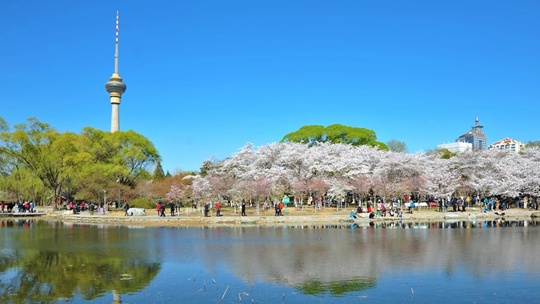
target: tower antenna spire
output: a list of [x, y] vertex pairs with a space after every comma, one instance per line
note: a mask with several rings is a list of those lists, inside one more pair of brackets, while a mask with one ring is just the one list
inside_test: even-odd
[[116, 28], [115, 43], [114, 68], [114, 73], [118, 74], [118, 57], [119, 39], [119, 11], [117, 11], [116, 14]]

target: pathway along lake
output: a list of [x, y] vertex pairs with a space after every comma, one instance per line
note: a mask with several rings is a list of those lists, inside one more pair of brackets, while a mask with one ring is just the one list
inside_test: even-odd
[[0, 225], [0, 303], [316, 303], [387, 303], [391, 302], [444, 303], [532, 303], [540, 301], [540, 253], [540, 223], [535, 221], [497, 221], [417, 223], [379, 223], [362, 227], [355, 225], [307, 225], [264, 227], [152, 228], [75, 224], [30, 219], [26, 220], [1, 220]]

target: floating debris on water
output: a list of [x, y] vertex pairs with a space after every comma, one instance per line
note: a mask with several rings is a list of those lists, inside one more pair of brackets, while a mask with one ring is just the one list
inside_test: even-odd
[[222, 296], [221, 300], [222, 302], [229, 288], [229, 286], [227, 286]]

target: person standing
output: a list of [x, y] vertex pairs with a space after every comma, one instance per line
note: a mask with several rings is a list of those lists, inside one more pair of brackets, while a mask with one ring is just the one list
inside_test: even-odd
[[283, 213], [284, 205], [282, 201], [281, 200], [278, 204], [278, 210], [279, 214], [277, 215], [282, 216], [283, 216]]
[[172, 217], [173, 216], [175, 215], [175, 205], [173, 201], [170, 201], [169, 205], [170, 209], [170, 213]]
[[209, 203], [207, 203], [209, 202], [205, 203], [204, 208], [204, 215], [205, 217], [209, 217]]
[[221, 213], [221, 202], [218, 201], [215, 206], [216, 212], [216, 216], [222, 216]]
[[386, 217], [386, 207], [383, 201], [380, 206], [381, 214], [381, 216]]
[[241, 216], [246, 216], [246, 206], [244, 198], [242, 201], [241, 208]]
[[159, 201], [158, 204], [157, 208], [158, 214], [158, 216], [163, 217], [165, 217], [165, 207], [163, 203], [161, 202], [163, 201]]

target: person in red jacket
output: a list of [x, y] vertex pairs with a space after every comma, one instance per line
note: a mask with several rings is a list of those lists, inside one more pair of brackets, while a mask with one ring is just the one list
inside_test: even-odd
[[161, 201], [159, 201], [157, 207], [158, 216], [163, 217], [165, 217], [165, 207]]
[[217, 202], [215, 206], [216, 212], [216, 216], [222, 216], [221, 213], [221, 202]]

